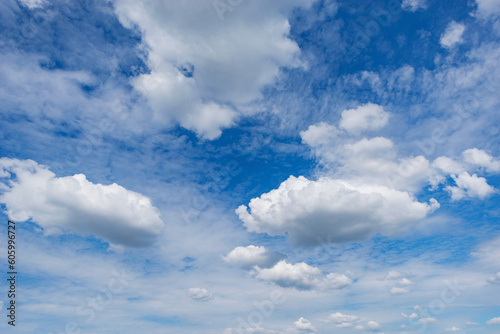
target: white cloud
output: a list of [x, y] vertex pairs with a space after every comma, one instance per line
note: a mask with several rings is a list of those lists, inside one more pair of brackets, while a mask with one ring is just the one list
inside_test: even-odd
[[475, 197], [483, 199], [489, 196], [495, 192], [495, 188], [487, 184], [486, 179], [482, 177], [479, 177], [475, 174], [471, 175], [467, 172], [463, 172], [458, 175], [451, 175], [457, 186], [449, 186], [445, 188], [451, 193], [452, 200], [459, 200], [465, 198], [473, 198]]
[[393, 287], [392, 289], [391, 287], [390, 293], [394, 295], [406, 294], [410, 292], [408, 289], [399, 287]]
[[294, 323], [297, 329], [300, 330], [306, 331], [317, 332], [317, 329], [313, 326], [312, 325], [310, 321], [302, 317], [300, 319], [295, 322]]
[[274, 265], [279, 259], [279, 254], [273, 254], [267, 251], [267, 249], [263, 246], [255, 246], [251, 245], [246, 247], [237, 247], [230, 252], [224, 257], [225, 262], [238, 264], [240, 266], [245, 269], [249, 269], [256, 265], [260, 267], [268, 267]]
[[397, 282], [402, 286], [408, 286], [413, 285], [413, 282], [410, 280], [406, 278], [403, 278]]
[[359, 318], [358, 316], [350, 315], [343, 314], [339, 312], [335, 312], [337, 313], [330, 314], [327, 320], [327, 322], [333, 322], [338, 324], [343, 323], [350, 323], [355, 322], [359, 320]]
[[486, 322], [487, 325], [500, 325], [500, 317], [495, 317], [497, 318], [493, 318]]
[[33, 161], [2, 158], [0, 162], [0, 167], [4, 176], [8, 173], [13, 175], [11, 179], [4, 181], [0, 202], [5, 203], [9, 217], [14, 220], [21, 221], [31, 219], [44, 229], [45, 234], [55, 234], [68, 231], [85, 235], [93, 234], [113, 243], [131, 246], [145, 246], [151, 244], [162, 231], [164, 225], [157, 210], [152, 204], [148, 197], [126, 189], [116, 184], [106, 185], [90, 183], [83, 174], [57, 178], [46, 166], [40, 165]]
[[207, 290], [203, 288], [190, 288], [188, 291], [189, 296], [195, 301], [206, 302], [214, 299], [213, 295]]
[[31, 9], [35, 8], [39, 8], [43, 7], [46, 2], [46, 0], [19, 0], [23, 5]]
[[456, 327], [452, 327], [450, 328], [446, 328], [446, 331], [449, 332], [456, 332], [461, 330], [460, 328]]
[[340, 121], [339, 126], [349, 132], [358, 133], [364, 130], [372, 129], [373, 130], [379, 129], [387, 124], [389, 117], [389, 113], [385, 111], [382, 106], [372, 103], [368, 103], [355, 108], [357, 109], [344, 110], [342, 113], [342, 117]]
[[330, 144], [333, 139], [338, 135], [340, 131], [334, 126], [324, 122], [321, 122], [316, 125], [312, 125], [305, 131], [301, 131], [300, 134], [303, 142], [311, 147], [317, 147], [326, 144]]
[[417, 11], [419, 9], [426, 9], [427, 7], [426, 0], [403, 0], [402, 4], [402, 8], [405, 10], [413, 12]]
[[491, 155], [484, 151], [476, 148], [472, 148], [474, 149], [469, 149], [463, 152], [464, 161], [473, 165], [486, 168], [487, 172], [500, 172], [500, 160], [493, 158]]
[[142, 34], [145, 48], [148, 52], [147, 61], [152, 73], [142, 75], [132, 80], [132, 85], [147, 98], [158, 120], [164, 122], [175, 121], [184, 127], [195, 131], [200, 137], [211, 139], [219, 137], [223, 128], [231, 127], [238, 115], [237, 109], [262, 98], [261, 89], [273, 84], [280, 73], [280, 67], [301, 67], [299, 46], [288, 37], [290, 25], [286, 16], [296, 7], [308, 7], [314, 0], [276, 1], [271, 5], [264, 1], [247, 1], [236, 7], [231, 5], [231, 11], [225, 13], [225, 20], [221, 20], [213, 1], [201, 1], [195, 0], [154, 2], [131, 0], [115, 0], [115, 11], [123, 25], [130, 28], [138, 27]]
[[480, 324], [476, 322], [475, 322], [467, 321], [465, 324], [468, 326], [475, 326]]
[[372, 331], [376, 331], [380, 330], [380, 324], [375, 321], [370, 320], [370, 321], [367, 322], [366, 325], [367, 328]]
[[436, 319], [431, 317], [423, 317], [419, 319], [418, 323], [424, 325], [431, 325], [439, 323], [440, 322]]
[[418, 202], [411, 194], [382, 186], [353, 185], [343, 180], [336, 180], [325, 177], [315, 181], [309, 180], [302, 176], [297, 178], [292, 176], [284, 182], [278, 188], [251, 200], [249, 204], [250, 212], [246, 206], [242, 205], [236, 211], [246, 227], [250, 232], [265, 233], [272, 235], [288, 235], [293, 244], [305, 246], [311, 246], [317, 244], [319, 240], [329, 236], [332, 242], [340, 242], [360, 240], [377, 233], [391, 234], [423, 219], [440, 205], [433, 198], [429, 204]]
[[487, 16], [500, 12], [500, 2], [496, 0], [476, 0], [476, 1], [478, 5], [478, 10], [481, 15], [486, 16]]
[[496, 284], [500, 284], [500, 272], [499, 272], [494, 276], [492, 276], [488, 278], [488, 282]]
[[440, 39], [440, 43], [443, 47], [448, 48], [452, 48], [457, 44], [461, 43], [462, 41], [462, 36], [465, 30], [465, 25], [458, 23], [454, 21], [451, 21], [448, 25], [445, 31], [441, 37]]
[[437, 158], [436, 158], [432, 165], [433, 165], [433, 167], [437, 168], [447, 174], [458, 174], [464, 171], [464, 167], [459, 163], [447, 157], [442, 156]]
[[271, 268], [262, 268], [256, 267], [255, 270], [256, 277], [263, 280], [272, 282], [283, 287], [291, 287], [300, 290], [340, 289], [352, 284], [352, 280], [347, 276], [342, 274], [332, 273], [328, 274], [324, 277], [322, 277], [322, 273], [320, 269], [309, 265], [303, 262], [294, 264], [287, 263], [284, 259]]

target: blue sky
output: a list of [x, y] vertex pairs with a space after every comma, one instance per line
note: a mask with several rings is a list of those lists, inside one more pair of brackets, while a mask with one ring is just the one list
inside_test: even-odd
[[[420, 0], [354, 1], [316, 0], [248, 0], [130, 1], [4, 0], [0, 4], [0, 218], [6, 223], [9, 218], [18, 223], [18, 323], [15, 330], [2, 321], [0, 330], [24, 333], [251, 333], [255, 334], [348, 333], [498, 333], [500, 326], [500, 254], [499, 195], [500, 181], [499, 116], [500, 6], [497, 0], [443, 1]], [[0, 248], [7, 250], [7, 234], [3, 227]], [[6, 313], [7, 296], [3, 293], [0, 302]], [[9, 290], [5, 280], [0, 289]]]

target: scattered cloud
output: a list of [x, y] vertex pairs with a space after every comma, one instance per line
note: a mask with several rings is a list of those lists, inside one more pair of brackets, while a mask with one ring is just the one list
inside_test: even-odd
[[427, 7], [427, 5], [426, 0], [403, 0], [402, 5], [402, 7], [404, 10], [414, 12], [420, 9], [426, 9]]
[[270, 267], [280, 260], [283, 255], [275, 253], [271, 253], [263, 246], [258, 246], [250, 245], [246, 247], [239, 246], [235, 248], [224, 257], [223, 258], [226, 262], [231, 263], [237, 264], [244, 269], [250, 269], [255, 266], [258, 266], [262, 268]]
[[493, 318], [486, 322], [487, 325], [492, 325], [490, 326], [496, 325], [500, 325], [500, 317], [495, 317], [497, 318]]
[[24, 221], [31, 219], [44, 229], [45, 234], [58, 234], [66, 232], [97, 236], [115, 244], [120, 244], [128, 246], [146, 246], [151, 244], [162, 232], [164, 224], [160, 217], [158, 209], [153, 206], [149, 198], [143, 195], [114, 184], [109, 185], [95, 184], [87, 180], [85, 175], [81, 174], [64, 177], [58, 177], [46, 166], [40, 165], [34, 161], [2, 158], [0, 164], [2, 176], [8, 180], [3, 180], [1, 202], [5, 204], [10, 218], [16, 221]]
[[310, 321], [302, 317], [300, 319], [295, 322], [294, 323], [297, 329], [302, 331], [317, 332], [317, 329], [313, 326], [312, 325]]
[[444, 329], [448, 332], [456, 332], [461, 330], [460, 328], [456, 327], [453, 327], [449, 328]]
[[349, 132], [358, 133], [364, 130], [375, 130], [381, 128], [387, 124], [389, 117], [389, 113], [386, 112], [382, 106], [372, 103], [368, 103], [358, 107], [355, 109], [344, 110], [342, 113], [342, 117], [339, 124], [340, 128], [344, 129]]
[[265, 281], [272, 282], [282, 287], [287, 287], [294, 288], [298, 290], [317, 290], [340, 289], [348, 286], [353, 283], [351, 279], [344, 274], [330, 273], [325, 276], [323, 276], [320, 269], [309, 265], [303, 262], [294, 264], [287, 263], [284, 259], [271, 268], [263, 268], [255, 267], [255, 273], [256, 277]]
[[450, 49], [462, 42], [462, 36], [465, 30], [465, 25], [454, 21], [451, 21], [448, 25], [445, 31], [441, 37], [440, 40], [440, 44], [444, 47]]
[[494, 276], [492, 276], [488, 278], [488, 282], [496, 284], [500, 284], [500, 272], [499, 272]]
[[189, 295], [193, 300], [201, 302], [206, 302], [214, 299], [214, 296], [207, 290], [203, 288], [191, 288], [187, 291]]
[[395, 295], [406, 294], [410, 292], [408, 289], [399, 287], [392, 287], [390, 291], [391, 294]]

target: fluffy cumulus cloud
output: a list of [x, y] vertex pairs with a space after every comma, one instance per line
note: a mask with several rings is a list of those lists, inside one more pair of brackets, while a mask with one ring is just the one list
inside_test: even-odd
[[207, 290], [203, 288], [191, 288], [188, 290], [188, 294], [193, 300], [201, 302], [206, 302], [214, 299], [214, 296]]
[[345, 110], [342, 113], [342, 117], [339, 126], [347, 131], [356, 133], [360, 132], [364, 130], [375, 129], [379, 129], [387, 124], [389, 115], [386, 111], [384, 111], [383, 107], [379, 105], [371, 103], [369, 103], [360, 106], [355, 109]]
[[84, 235], [94, 235], [115, 244], [120, 244], [130, 246], [146, 246], [152, 243], [158, 235], [162, 232], [164, 224], [157, 209], [153, 206], [149, 198], [141, 194], [126, 189], [116, 184], [106, 185], [92, 183], [82, 174], [64, 177], [58, 177], [46, 167], [31, 160], [22, 160], [4, 158], [0, 160], [0, 177], [2, 177], [0, 202], [5, 204], [10, 218], [16, 221], [23, 221], [31, 219], [43, 228], [46, 234], [56, 234], [64, 232], [78, 233]]
[[227, 262], [236, 264], [240, 266], [244, 269], [249, 269], [255, 266], [264, 267], [269, 267], [275, 264], [280, 258], [280, 254], [274, 253], [269, 252], [264, 246], [257, 246], [251, 245], [246, 247], [237, 247], [227, 254], [223, 259]]
[[280, 286], [294, 288], [300, 290], [317, 290], [340, 289], [352, 284], [352, 280], [344, 274], [330, 273], [324, 276], [319, 268], [314, 267], [302, 262], [294, 264], [287, 263], [284, 259], [271, 268], [262, 268], [256, 267], [255, 272], [256, 277], [262, 280], [272, 282]]
[[172, 120], [208, 139], [217, 138], [221, 133], [221, 129], [229, 127], [233, 124], [241, 108], [262, 97], [261, 90], [268, 85], [273, 84], [280, 73], [280, 67], [301, 67], [299, 46], [288, 37], [290, 26], [287, 16], [297, 6], [309, 7], [313, 0], [275, 1], [270, 5], [265, 1], [234, 1], [229, 3], [220, 1], [179, 0], [154, 2], [130, 0], [115, 0], [116, 13], [124, 26], [139, 29], [142, 35], [151, 72], [132, 79], [132, 85], [146, 97], [155, 113], [157, 120], [167, 122]]
[[496, 325], [500, 325], [500, 317], [495, 317], [497, 318], [493, 318], [486, 322], [487, 325], [491, 325], [492, 326]]
[[313, 332], [317, 332], [317, 329], [312, 325], [310, 321], [302, 317], [295, 322], [294, 323], [297, 329], [301, 331]]
[[486, 179], [482, 177], [479, 177], [475, 174], [471, 175], [467, 172], [463, 172], [458, 175], [451, 175], [457, 186], [449, 186], [446, 188], [451, 194], [452, 200], [459, 200], [465, 198], [470, 198], [475, 197], [480, 198], [484, 198], [489, 196], [495, 192], [495, 189], [487, 183]]
[[485, 169], [487, 171], [493, 173], [500, 172], [500, 160], [496, 159], [491, 155], [483, 150], [480, 150], [476, 148], [472, 148], [474, 149], [469, 149], [464, 151], [462, 155], [465, 162]]
[[441, 37], [440, 39], [440, 43], [443, 47], [448, 48], [452, 48], [458, 44], [462, 42], [462, 36], [465, 30], [465, 25], [454, 21], [451, 21], [448, 25], [445, 31]]
[[251, 200], [248, 208], [243, 205], [237, 209], [237, 213], [249, 231], [274, 235], [283, 235], [287, 234], [294, 244], [304, 246], [314, 246], [327, 235], [332, 242], [340, 242], [360, 240], [370, 236], [377, 232], [388, 233], [403, 229], [424, 218], [440, 205], [434, 200], [427, 203], [418, 202], [411, 194], [382, 186], [354, 185], [342, 180], [337, 180], [325, 177], [315, 181], [309, 180], [302, 176], [297, 178], [292, 176], [284, 182], [278, 188]]

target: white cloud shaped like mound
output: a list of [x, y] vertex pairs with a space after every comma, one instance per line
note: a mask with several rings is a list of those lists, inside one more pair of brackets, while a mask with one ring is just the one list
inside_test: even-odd
[[302, 317], [295, 322], [294, 323], [295, 325], [298, 330], [302, 331], [317, 332], [317, 329], [312, 325], [310, 321]]
[[372, 103], [368, 103], [355, 108], [357, 109], [344, 110], [342, 113], [342, 117], [340, 121], [339, 126], [349, 132], [358, 133], [364, 130], [374, 130], [379, 129], [386, 125], [390, 114], [384, 110], [382, 106]]
[[456, 45], [462, 42], [462, 36], [465, 31], [465, 25], [458, 23], [454, 21], [451, 21], [448, 25], [445, 31], [441, 37], [440, 39], [440, 43], [443, 47], [451, 49], [452, 48]]
[[414, 12], [418, 10], [419, 9], [426, 9], [427, 7], [426, 0], [403, 0], [402, 4], [402, 8], [407, 11]]
[[201, 302], [206, 302], [214, 299], [214, 296], [207, 290], [203, 288], [191, 288], [187, 291], [189, 295], [193, 300]]
[[500, 2], [496, 0], [476, 0], [478, 6], [478, 10], [481, 16], [489, 16], [498, 13], [500, 13]]
[[237, 264], [244, 269], [249, 269], [255, 266], [264, 267], [269, 267], [275, 264], [280, 258], [279, 254], [271, 253], [263, 246], [258, 246], [250, 245], [246, 247], [240, 246], [235, 248], [224, 257], [223, 258], [226, 262], [231, 263]]
[[494, 187], [490, 186], [487, 182], [485, 178], [479, 177], [475, 174], [471, 175], [467, 172], [463, 172], [458, 175], [451, 175], [457, 186], [449, 186], [445, 188], [451, 193], [452, 200], [459, 200], [465, 198], [485, 198], [493, 194], [495, 191]]
[[489, 172], [500, 172], [500, 161], [489, 154], [483, 150], [480, 150], [476, 148], [472, 148], [474, 149], [469, 149], [463, 152], [463, 158], [465, 162], [479, 167], [485, 168]]
[[1, 190], [0, 202], [5, 203], [9, 217], [17, 221], [24, 221], [30, 218], [44, 229], [46, 234], [60, 233], [65, 231], [87, 235], [94, 235], [115, 244], [120, 244], [130, 246], [148, 246], [162, 232], [164, 224], [160, 217], [159, 212], [152, 204], [148, 197], [126, 189], [116, 184], [106, 185], [90, 183], [82, 173], [59, 178], [45, 166], [38, 164], [34, 161], [3, 158], [0, 161], [0, 176], [8, 179], [3, 182]]
[[342, 242], [360, 240], [379, 232], [389, 234], [397, 230], [403, 229], [424, 218], [431, 212], [440, 206], [433, 198], [429, 203], [420, 203], [409, 193], [382, 186], [356, 186], [342, 180], [337, 180], [325, 177], [313, 182], [301, 176], [297, 178], [291, 176], [285, 181], [278, 188], [251, 200], [249, 206], [251, 213], [245, 205], [239, 207], [236, 211], [246, 228], [251, 232], [264, 233], [271, 235], [288, 235], [293, 244], [303, 246], [314, 246], [327, 235], [332, 242]]
[[490, 326], [496, 325], [500, 325], [500, 317], [495, 317], [497, 318], [493, 318], [486, 322], [487, 325], [492, 325]]
[[114, 0], [115, 10], [122, 24], [129, 28], [138, 28], [142, 34], [144, 48], [148, 51], [147, 62], [152, 73], [139, 75], [131, 84], [147, 98], [158, 120], [167, 122], [171, 120], [207, 139], [214, 139], [220, 136], [222, 129], [230, 127], [238, 116], [237, 110], [262, 97], [261, 91], [264, 87], [274, 84], [281, 67], [298, 67], [303, 65], [299, 59], [300, 50], [297, 44], [288, 37], [290, 28], [287, 16], [295, 7], [309, 7], [314, 0], [280, 0], [270, 3], [264, 0], [224, 2], [226, 6], [221, 10], [220, 1], [180, 0], [153, 2], [142, 0]]
[[340, 289], [352, 284], [352, 280], [348, 277], [346, 275], [334, 273], [330, 273], [323, 277], [321, 270], [319, 268], [311, 266], [303, 262], [294, 264], [287, 263], [285, 260], [282, 260], [271, 268], [263, 268], [255, 267], [255, 273], [256, 277], [263, 280], [272, 282], [282, 287], [287, 287], [294, 288], [298, 290], [317, 290]]

